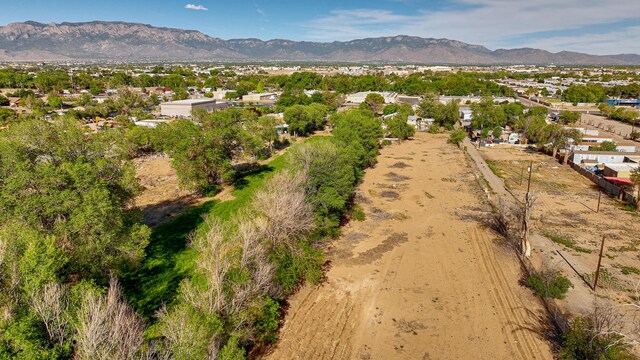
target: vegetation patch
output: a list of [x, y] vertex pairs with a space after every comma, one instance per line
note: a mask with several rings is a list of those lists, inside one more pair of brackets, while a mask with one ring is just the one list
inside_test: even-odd
[[391, 200], [398, 200], [400, 199], [400, 195], [396, 192], [392, 191], [382, 191], [380, 194], [381, 197]]
[[539, 296], [560, 299], [564, 299], [569, 288], [573, 286], [569, 279], [561, 274], [556, 270], [546, 270], [532, 275], [528, 277], [525, 283], [527, 287], [531, 288]]
[[506, 175], [504, 171], [503, 170], [499, 168], [498, 162], [493, 160], [486, 160], [486, 162], [490, 170], [497, 176], [503, 179], [506, 179]]
[[554, 242], [581, 253], [591, 253], [592, 250], [580, 246], [576, 244], [574, 240], [560, 234], [551, 232], [546, 230], [541, 233], [549, 239]]
[[388, 172], [390, 173], [385, 174], [385, 176], [388, 180], [392, 181], [397, 182], [405, 181], [410, 179], [410, 177], [403, 175], [398, 174], [393, 172]]
[[633, 274], [640, 275], [640, 269], [637, 268], [632, 266], [623, 266], [622, 265], [621, 270], [624, 275], [628, 275]]

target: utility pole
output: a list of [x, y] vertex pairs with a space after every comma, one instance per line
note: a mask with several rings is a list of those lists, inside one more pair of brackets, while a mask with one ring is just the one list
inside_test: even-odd
[[593, 290], [596, 291], [597, 284], [598, 282], [600, 269], [604, 246], [605, 240], [605, 235], [603, 235], [602, 237], [601, 250], [600, 248], [599, 258], [594, 281]]
[[519, 184], [521, 187], [523, 179], [524, 168], [521, 169], [521, 174]]
[[601, 190], [597, 190], [599, 191], [599, 194], [597, 206], [596, 213], [598, 213], [600, 208], [601, 198], [602, 192]]

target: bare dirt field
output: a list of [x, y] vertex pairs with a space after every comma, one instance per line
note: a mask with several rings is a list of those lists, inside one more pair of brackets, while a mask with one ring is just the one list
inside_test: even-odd
[[[171, 167], [171, 158], [154, 155], [134, 159], [133, 162], [136, 169], [136, 175], [143, 187], [143, 191], [135, 200], [135, 205], [143, 211], [143, 222], [152, 227], [161, 224], [170, 220], [175, 216], [183, 212], [192, 206], [200, 204], [211, 199], [198, 197], [191, 192], [179, 189], [177, 176], [175, 170]], [[224, 191], [216, 196], [224, 198], [225, 192]]]
[[551, 345], [544, 339], [547, 332], [546, 313], [530, 290], [520, 286], [521, 270], [513, 251], [494, 233], [482, 225], [491, 209], [481, 198], [482, 193], [462, 151], [446, 143], [446, 136], [418, 133], [414, 140], [383, 149], [376, 167], [367, 171], [356, 199], [368, 215], [363, 222], [351, 222], [344, 228], [343, 235], [333, 243], [327, 254], [330, 265], [325, 281], [318, 286], [305, 285], [291, 299], [279, 341], [264, 357], [271, 359], [552, 359]]
[[597, 264], [602, 235], [606, 237], [597, 296], [603, 299], [609, 299], [616, 305], [632, 302], [636, 294], [636, 288], [640, 281], [640, 215], [623, 206], [620, 202], [602, 194], [600, 210], [597, 214], [598, 190], [594, 184], [566, 165], [561, 165], [548, 156], [516, 147], [500, 146], [481, 150], [491, 169], [504, 180], [505, 185], [517, 199], [523, 200], [527, 184], [526, 167], [533, 161], [531, 190], [535, 198], [532, 215], [534, 229], [532, 239], [533, 250], [532, 261], [538, 264], [545, 262], [553, 266], [559, 266], [574, 284], [562, 306], [574, 314], [590, 312], [595, 294], [591, 289]]

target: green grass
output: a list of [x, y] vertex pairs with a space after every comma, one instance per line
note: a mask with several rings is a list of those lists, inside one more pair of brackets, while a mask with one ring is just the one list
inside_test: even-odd
[[497, 176], [504, 179], [506, 178], [505, 173], [500, 169], [499, 169], [497, 161], [490, 160], [486, 160], [486, 162], [490, 170]]
[[624, 275], [628, 275], [633, 274], [640, 275], [640, 269], [637, 268], [632, 266], [622, 266], [621, 270]]
[[[174, 299], [180, 283], [184, 278], [192, 275], [194, 268], [195, 251], [187, 246], [189, 235], [195, 231], [205, 231], [203, 215], [208, 215], [224, 219], [228, 219], [235, 213], [249, 204], [253, 195], [264, 183], [266, 179], [287, 166], [286, 157], [282, 155], [265, 165], [251, 171], [242, 174], [234, 186], [232, 193], [235, 199], [223, 202], [217, 200], [209, 201], [199, 206], [193, 208], [178, 216], [170, 222], [157, 227], [153, 230], [149, 244], [145, 250], [145, 259], [139, 268], [134, 272], [127, 274], [123, 277], [123, 283], [126, 294], [133, 305], [146, 317], [150, 317], [165, 303], [171, 303]], [[310, 141], [319, 141], [310, 137]]]
[[548, 231], [543, 231], [543, 235], [548, 238], [555, 243], [560, 244], [566, 247], [574, 250], [578, 252], [587, 253], [591, 253], [592, 250], [582, 247], [576, 244], [575, 241], [560, 234], [556, 233], [552, 233]]

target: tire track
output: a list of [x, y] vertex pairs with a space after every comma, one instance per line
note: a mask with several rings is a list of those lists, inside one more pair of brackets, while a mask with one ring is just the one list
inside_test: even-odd
[[509, 286], [504, 286], [510, 282], [501, 267], [495, 262], [494, 253], [489, 244], [490, 240], [486, 234], [480, 229], [474, 227], [474, 247], [478, 250], [478, 254], [481, 258], [481, 263], [487, 274], [490, 282], [494, 288], [491, 290], [492, 296], [499, 310], [508, 322], [507, 325], [510, 329], [507, 333], [511, 340], [509, 344], [515, 343], [520, 355], [525, 359], [532, 359], [537, 357], [543, 350], [538, 347], [536, 339], [525, 327], [527, 316], [523, 316], [522, 311], [525, 305], [517, 305], [521, 302], [513, 293]]

